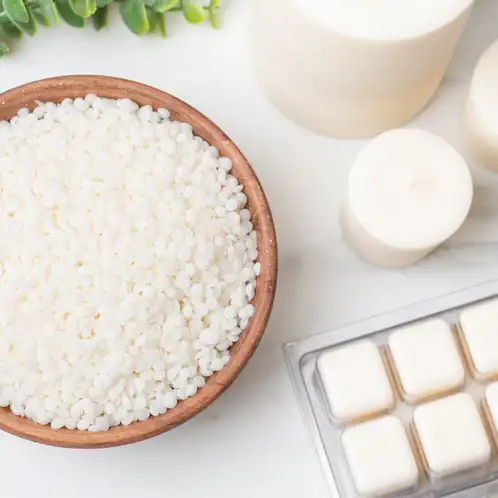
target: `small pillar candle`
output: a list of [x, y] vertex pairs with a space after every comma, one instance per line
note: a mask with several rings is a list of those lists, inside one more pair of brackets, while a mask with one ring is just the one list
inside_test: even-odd
[[250, 51], [255, 73], [270, 100], [286, 115], [299, 124], [323, 134], [346, 138], [373, 136], [388, 129], [402, 125], [424, 108], [438, 87], [446, 71], [473, 4], [472, 0], [251, 0], [250, 35]]
[[466, 135], [472, 151], [483, 166], [498, 172], [498, 45], [496, 41], [492, 46], [487, 49], [479, 60], [474, 71], [467, 102], [465, 120]]
[[473, 184], [468, 166], [460, 154], [444, 140], [428, 132], [415, 129], [396, 129], [384, 133], [369, 142], [356, 157], [350, 172], [346, 196], [341, 215], [342, 230], [345, 238], [362, 259], [372, 264], [385, 267], [403, 267], [417, 262], [456, 232], [468, 215], [473, 195]]

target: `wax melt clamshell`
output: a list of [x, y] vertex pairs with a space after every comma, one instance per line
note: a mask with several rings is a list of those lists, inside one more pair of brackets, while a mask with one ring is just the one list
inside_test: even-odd
[[486, 353], [496, 349], [498, 330], [498, 279], [381, 315], [285, 345], [284, 352], [296, 393], [314, 441], [332, 496], [344, 498], [378, 497], [435, 498], [451, 495], [457, 498], [481, 498], [498, 492], [498, 354]]

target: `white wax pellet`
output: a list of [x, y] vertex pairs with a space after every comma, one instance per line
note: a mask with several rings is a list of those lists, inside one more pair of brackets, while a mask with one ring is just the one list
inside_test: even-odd
[[486, 303], [470, 307], [462, 311], [460, 318], [460, 328], [465, 346], [468, 352], [470, 361], [474, 375], [478, 378], [488, 378], [498, 376], [498, 300], [494, 300]]
[[387, 416], [376, 420], [368, 422], [346, 429], [342, 436], [342, 444], [356, 490], [360, 495], [372, 497], [386, 495], [396, 492], [406, 491], [415, 487], [419, 478], [419, 473], [416, 461], [405, 430], [399, 419], [394, 416]]
[[465, 379], [465, 372], [453, 334], [449, 325], [441, 319], [436, 319], [407, 326], [392, 333], [388, 338], [389, 351], [395, 367], [403, 395], [410, 402], [415, 402], [436, 394], [449, 392], [461, 386]]
[[415, 409], [413, 420], [417, 436], [427, 464], [428, 471], [433, 479], [439, 479], [453, 474], [482, 466], [489, 462], [491, 457], [491, 447], [477, 407], [471, 395], [464, 393], [460, 393], [441, 399], [420, 406]]
[[496, 90], [498, 86], [498, 42], [494, 42], [481, 56], [474, 70], [467, 101], [465, 119], [465, 127], [467, 139], [471, 149], [482, 165], [494, 171], [498, 171], [498, 94]]
[[355, 159], [350, 172], [346, 197], [342, 212], [342, 225], [344, 236], [361, 258], [372, 264], [387, 267], [403, 267], [417, 262], [456, 232], [468, 215], [473, 195], [472, 179], [466, 162], [454, 148], [442, 139], [428, 132], [415, 129], [397, 129], [382, 134], [374, 139], [362, 149]]
[[[320, 133], [348, 138], [374, 135], [407, 122], [426, 105], [438, 87], [446, 71], [474, 0], [272, 0], [251, 0], [250, 5], [250, 54], [256, 74], [270, 100], [286, 115], [298, 123]], [[281, 20], [275, 37], [275, 21]]]
[[393, 405], [394, 397], [379, 349], [371, 340], [364, 340], [322, 354], [318, 360], [318, 369], [324, 391], [328, 399], [332, 415], [335, 419], [341, 422], [355, 420], [369, 415], [386, 411]]

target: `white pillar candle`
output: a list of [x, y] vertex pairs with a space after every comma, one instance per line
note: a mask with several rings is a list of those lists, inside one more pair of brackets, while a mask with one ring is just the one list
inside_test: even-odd
[[271, 101], [285, 114], [296, 122], [320, 133], [341, 137], [371, 136], [407, 122], [427, 104], [442, 80], [474, 0], [251, 0], [250, 49], [255, 72]]
[[498, 172], [498, 41], [487, 49], [481, 57], [474, 71], [467, 102], [465, 124], [467, 138], [472, 151], [484, 166]]
[[371, 264], [387, 267], [403, 267], [417, 262], [448, 238], [459, 228], [467, 216], [472, 202], [473, 186], [470, 172], [462, 156], [444, 140], [428, 132], [414, 129], [397, 129], [381, 134], [366, 145], [357, 156], [350, 171], [346, 197], [343, 207], [341, 219], [344, 236], [360, 257]]

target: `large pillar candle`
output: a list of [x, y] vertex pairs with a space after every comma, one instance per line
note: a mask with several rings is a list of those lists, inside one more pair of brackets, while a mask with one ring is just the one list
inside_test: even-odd
[[452, 235], [461, 225], [468, 215], [473, 195], [473, 185], [469, 169], [464, 159], [454, 148], [442, 139], [428, 132], [415, 129], [397, 129], [383, 133], [368, 143], [356, 157], [350, 172], [346, 196], [342, 211], [341, 219], [344, 236], [361, 258], [372, 264], [385, 267], [403, 267], [417, 262]]
[[487, 49], [481, 57], [474, 71], [466, 107], [465, 125], [468, 142], [473, 152], [482, 165], [494, 171], [498, 171], [498, 41]]
[[356, 137], [371, 136], [407, 122], [427, 104], [442, 80], [471, 9], [474, 0], [251, 0], [250, 35], [250, 51], [255, 73], [270, 100], [286, 115], [299, 124], [324, 134], [340, 137]]

